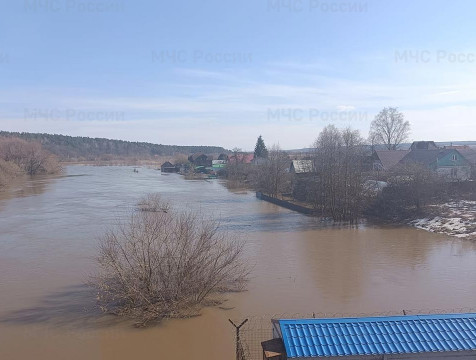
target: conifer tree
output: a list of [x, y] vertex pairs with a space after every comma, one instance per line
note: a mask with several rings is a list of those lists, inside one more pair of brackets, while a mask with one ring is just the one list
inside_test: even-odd
[[268, 156], [268, 151], [264, 142], [261, 135], [260, 135], [257, 140], [257, 141], [254, 152], [254, 158], [267, 158]]

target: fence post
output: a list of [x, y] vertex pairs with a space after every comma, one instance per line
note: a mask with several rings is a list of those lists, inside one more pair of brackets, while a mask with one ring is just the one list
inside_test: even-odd
[[243, 325], [249, 320], [247, 319], [245, 319], [240, 325], [236, 325], [230, 318], [229, 321], [235, 328], [236, 332], [236, 360], [243, 360], [244, 358], [243, 350], [242, 349], [240, 345], [240, 330]]

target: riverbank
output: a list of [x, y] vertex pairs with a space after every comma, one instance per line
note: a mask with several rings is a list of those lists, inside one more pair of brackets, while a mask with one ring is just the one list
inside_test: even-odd
[[[384, 222], [394, 225], [408, 225], [434, 233], [443, 234], [463, 239], [476, 240], [476, 201], [462, 200], [458, 201], [453, 201], [441, 204], [428, 205], [425, 210], [426, 215], [421, 217], [399, 221]], [[256, 197], [262, 200], [267, 201], [279, 206], [307, 215], [316, 216], [316, 210], [305, 204], [296, 202], [289, 199], [279, 199], [267, 196], [257, 191]], [[383, 219], [377, 217], [373, 217], [374, 222], [379, 222]], [[365, 220], [370, 220], [366, 217]]]
[[444, 234], [464, 239], [472, 240], [476, 240], [476, 201], [471, 201], [464, 200], [460, 201], [456, 201], [440, 204], [427, 206], [428, 215], [422, 218], [415, 219], [410, 221], [409, 224], [417, 228], [431, 232]]

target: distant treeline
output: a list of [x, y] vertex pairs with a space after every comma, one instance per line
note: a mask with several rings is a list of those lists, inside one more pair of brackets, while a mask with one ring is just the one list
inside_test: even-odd
[[41, 143], [43, 148], [58, 156], [62, 161], [73, 160], [94, 160], [103, 159], [107, 160], [107, 157], [117, 157], [147, 159], [156, 156], [172, 156], [178, 154], [187, 154], [199, 152], [208, 153], [219, 153], [226, 152], [225, 148], [213, 146], [185, 146], [154, 144], [143, 142], [134, 142], [101, 138], [76, 137], [52, 134], [30, 133], [24, 133], [0, 131], [0, 137], [17, 137], [29, 141], [33, 141]]

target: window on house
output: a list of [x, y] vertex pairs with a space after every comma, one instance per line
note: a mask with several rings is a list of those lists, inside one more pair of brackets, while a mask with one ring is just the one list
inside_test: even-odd
[[452, 168], [451, 171], [451, 176], [454, 177], [452, 178], [457, 177], [457, 170], [456, 168]]
[[383, 165], [379, 163], [374, 163], [374, 170], [378, 171], [382, 171], [383, 169]]
[[455, 154], [452, 155], [452, 160], [455, 161], [457, 160], [457, 155]]

